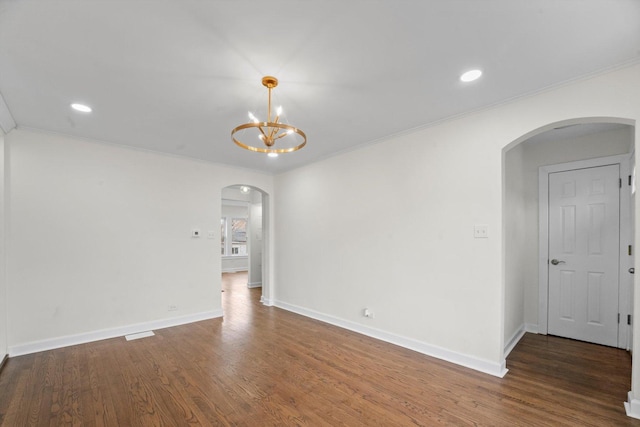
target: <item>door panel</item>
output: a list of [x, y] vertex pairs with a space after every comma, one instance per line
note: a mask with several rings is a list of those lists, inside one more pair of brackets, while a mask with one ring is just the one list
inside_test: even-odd
[[619, 226], [619, 164], [549, 174], [549, 258], [558, 262], [549, 263], [548, 333], [552, 334], [617, 347], [618, 337]]

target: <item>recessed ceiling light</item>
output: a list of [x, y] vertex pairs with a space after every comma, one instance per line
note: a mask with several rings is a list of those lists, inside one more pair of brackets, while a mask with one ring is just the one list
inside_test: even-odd
[[475, 70], [471, 70], [464, 73], [460, 76], [460, 80], [463, 82], [470, 82], [478, 79], [482, 75], [482, 71], [478, 69], [473, 69]]
[[70, 106], [75, 110], [81, 112], [88, 113], [92, 112], [92, 108], [86, 105], [78, 103], [74, 103]]
[[268, 153], [268, 157], [274, 158], [278, 157], [278, 153], [276, 153], [270, 152], [272, 153]]

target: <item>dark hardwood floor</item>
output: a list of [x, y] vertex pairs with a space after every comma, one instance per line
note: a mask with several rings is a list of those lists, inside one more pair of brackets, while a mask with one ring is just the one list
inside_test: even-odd
[[623, 403], [630, 388], [630, 355], [620, 350], [553, 337], [527, 334], [508, 358], [509, 374], [501, 379], [458, 366], [259, 303], [261, 289], [246, 289], [246, 273], [225, 275], [223, 299], [225, 317], [156, 331], [156, 336], [127, 342], [123, 337], [8, 359], [0, 378], [0, 421], [3, 426], [55, 425], [126, 426], [239, 425], [243, 426], [298, 425], [323, 426], [487, 425], [506, 426], [640, 426], [640, 421], [625, 417]]

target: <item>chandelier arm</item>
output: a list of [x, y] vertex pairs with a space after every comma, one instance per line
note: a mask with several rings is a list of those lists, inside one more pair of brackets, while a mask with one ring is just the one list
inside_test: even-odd
[[[279, 128], [276, 126], [277, 127], [272, 126], [268, 126], [270, 127], [269, 138], [274, 138], [274, 135], [278, 132]], [[271, 123], [278, 125], [279, 123], [279, 115], [276, 115], [274, 122]]]
[[289, 133], [285, 131], [285, 132], [282, 133], [274, 138], [274, 140], [276, 140], [284, 137], [288, 135]]
[[290, 153], [299, 150], [305, 146], [307, 142], [306, 134], [300, 129], [289, 125], [283, 124], [279, 125], [284, 129], [290, 130], [302, 137], [302, 142], [293, 147], [285, 148], [277, 148], [257, 146], [250, 144], [244, 143], [235, 137], [235, 134], [240, 131], [246, 129], [259, 127], [259, 125], [255, 123], [247, 123], [238, 126], [232, 130], [231, 135], [234, 143], [240, 147], [250, 151], [264, 153], [276, 153], [280, 154], [285, 153]]

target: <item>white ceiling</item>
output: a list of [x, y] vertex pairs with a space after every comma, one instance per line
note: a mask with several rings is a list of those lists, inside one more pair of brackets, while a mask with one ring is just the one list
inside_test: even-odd
[[[309, 0], [237, 1], [163, 0], [0, 0], [0, 91], [18, 127], [41, 129], [275, 173], [291, 169], [393, 134], [530, 93], [616, 66], [640, 60], [640, 1], [636, 0]], [[240, 149], [231, 142], [230, 130], [247, 120], [247, 111], [266, 105], [266, 91], [259, 81], [267, 74], [280, 78], [275, 100], [285, 108], [289, 123], [304, 129], [308, 137], [307, 148], [274, 159]], [[463, 85], [457, 78], [463, 71], [477, 67], [485, 72], [481, 80]], [[68, 104], [82, 101], [95, 109], [90, 115], [73, 112]]]

